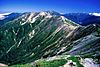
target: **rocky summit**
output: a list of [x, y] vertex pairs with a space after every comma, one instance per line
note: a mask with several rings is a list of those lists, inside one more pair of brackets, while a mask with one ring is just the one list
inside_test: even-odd
[[[27, 12], [12, 20], [7, 22], [3, 25], [0, 28], [0, 63], [3, 63], [9, 65], [24, 64], [33, 62], [42, 58], [42, 59], [45, 58], [52, 57], [60, 55], [66, 55], [75, 56], [77, 55], [81, 57], [82, 58], [92, 58], [98, 65], [100, 62], [100, 25], [98, 24], [91, 24], [86, 26], [82, 26], [74, 22], [73, 21], [66, 18], [60, 14], [56, 12], [52, 11], [44, 11], [42, 12]], [[63, 65], [66, 64], [65, 62]]]

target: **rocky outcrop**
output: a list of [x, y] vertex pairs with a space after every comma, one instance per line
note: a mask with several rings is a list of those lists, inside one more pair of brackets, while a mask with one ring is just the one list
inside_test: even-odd
[[1, 63], [0, 62], [0, 67], [8, 67], [8, 65]]
[[96, 64], [93, 60], [92, 58], [86, 58], [80, 62], [83, 62], [81, 64], [85, 67], [100, 67], [100, 65]]

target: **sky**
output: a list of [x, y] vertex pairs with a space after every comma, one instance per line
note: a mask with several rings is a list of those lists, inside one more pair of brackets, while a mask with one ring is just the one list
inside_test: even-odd
[[82, 12], [87, 13], [100, 12], [100, 0], [0, 0], [0, 13], [7, 12], [35, 12], [33, 11], [37, 12], [42, 11], [46, 11], [50, 10], [55, 11], [61, 13], [78, 13], [76, 12], [84, 13]]

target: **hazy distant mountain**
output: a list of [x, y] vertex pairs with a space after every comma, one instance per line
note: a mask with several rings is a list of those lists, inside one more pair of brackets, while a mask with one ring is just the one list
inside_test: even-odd
[[11, 21], [17, 18], [23, 14], [21, 13], [3, 13], [1, 14], [0, 15], [0, 26], [1, 26], [7, 22]]
[[67, 13], [69, 14], [65, 14], [64, 16], [69, 19], [79, 24], [84, 25], [92, 24], [97, 23], [95, 24], [100, 24], [100, 13]]
[[60, 55], [79, 55], [82, 57], [87, 58], [85, 57], [90, 57], [94, 59], [98, 62], [100, 62], [100, 61], [96, 59], [98, 59], [99, 59], [100, 55], [100, 38], [98, 30], [100, 26], [95, 24], [91, 24], [87, 26], [82, 26], [68, 19], [56, 12], [50, 11], [46, 11], [42, 12], [31, 12], [25, 13], [17, 18], [13, 19], [15, 20], [10, 21], [2, 26], [0, 29], [0, 62], [3, 63], [10, 65], [14, 64], [29, 63], [41, 58], [45, 58]]

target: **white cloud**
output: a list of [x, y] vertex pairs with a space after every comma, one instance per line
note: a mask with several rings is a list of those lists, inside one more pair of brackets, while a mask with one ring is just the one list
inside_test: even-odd
[[5, 15], [9, 15], [11, 13], [2, 13], [4, 14], [0, 14], [0, 20], [3, 20], [5, 17]]
[[89, 15], [100, 16], [100, 13], [89, 13]]

